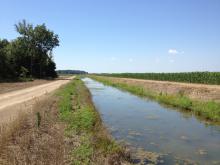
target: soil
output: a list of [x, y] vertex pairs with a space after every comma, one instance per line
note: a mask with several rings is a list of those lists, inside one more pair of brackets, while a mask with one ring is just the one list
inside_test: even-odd
[[180, 93], [185, 95], [193, 99], [201, 100], [206, 101], [215, 101], [220, 102], [220, 85], [212, 85], [196, 84], [184, 83], [172, 82], [164, 81], [144, 80], [139, 79], [123, 78], [115, 78], [111, 77], [111, 79], [117, 82], [121, 82], [137, 86], [141, 86], [145, 89], [158, 92], [158, 93], [162, 92], [163, 93], [172, 94], [176, 94]]
[[57, 89], [61, 86], [69, 82], [74, 77], [70, 77], [68, 78], [64, 78], [59, 80], [53, 81], [51, 81], [45, 84], [37, 85], [31, 87], [25, 88], [18, 90], [18, 89], [11, 92], [0, 94], [0, 124], [1, 124], [8, 121], [13, 119], [22, 111], [26, 109], [28, 109], [24, 107], [29, 107], [31, 106], [40, 99], [44, 96], [52, 92]]
[[0, 83], [0, 94], [11, 92], [13, 91], [22, 89], [34, 86], [43, 84], [52, 82], [52, 80], [41, 80], [37, 79], [37, 80], [25, 82], [14, 82]]

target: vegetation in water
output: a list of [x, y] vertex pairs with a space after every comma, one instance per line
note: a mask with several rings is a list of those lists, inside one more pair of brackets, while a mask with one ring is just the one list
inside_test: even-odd
[[80, 144], [73, 148], [71, 154], [73, 164], [100, 164], [104, 163], [98, 161], [103, 160], [102, 157], [110, 157], [108, 161], [121, 161], [121, 159], [124, 159], [123, 149], [114, 142], [107, 134], [101, 123], [100, 117], [98, 113], [95, 109], [91, 101], [90, 94], [88, 90], [84, 85], [82, 81], [78, 79], [76, 79], [70, 83], [61, 90], [60, 90], [58, 94], [60, 98], [59, 101], [60, 116], [61, 120], [67, 123], [66, 136], [70, 138], [77, 135], [77, 138], [80, 139]]
[[170, 81], [179, 82], [193, 83], [210, 84], [216, 84], [220, 85], [220, 72], [185, 72], [180, 73], [124, 73], [106, 74], [102, 74], [100, 75], [116, 77], [129, 78], [143, 79], [150, 80]]
[[194, 100], [182, 94], [172, 95], [165, 93], [158, 93], [154, 91], [151, 91], [147, 90], [140, 86], [131, 85], [124, 83], [115, 82], [112, 80], [108, 78], [99, 76], [89, 76], [92, 78], [105, 84], [125, 90], [137, 95], [144, 97], [146, 97], [157, 100], [158, 102], [162, 103], [176, 107], [182, 108], [182, 109], [190, 111], [197, 115], [201, 116], [201, 117], [211, 121], [220, 122], [220, 103], [219, 103], [212, 101], [206, 101], [208, 102], [202, 101]]

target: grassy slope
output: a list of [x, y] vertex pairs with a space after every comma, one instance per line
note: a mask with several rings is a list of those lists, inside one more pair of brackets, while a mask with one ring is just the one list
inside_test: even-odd
[[144, 97], [146, 97], [157, 100], [158, 102], [162, 103], [176, 107], [182, 108], [186, 110], [191, 111], [195, 114], [200, 116], [205, 119], [217, 122], [220, 122], [220, 103], [218, 103], [211, 101], [206, 102], [195, 100], [193, 100], [187, 97], [180, 93], [181, 94], [175, 95], [169, 95], [165, 93], [156, 94], [158, 93], [155, 93], [157, 92], [144, 90], [141, 86], [132, 86], [128, 84], [124, 83], [117, 83], [110, 79], [110, 78], [98, 76], [92, 76], [90, 77], [105, 84], [125, 90], [137, 95]]
[[91, 101], [90, 93], [81, 80], [76, 79], [57, 93], [60, 97], [59, 107], [60, 111], [60, 116], [61, 120], [67, 123], [66, 136], [71, 139], [71, 137], [77, 135], [77, 139], [79, 139], [79, 143], [72, 149], [71, 159], [73, 164], [103, 164], [104, 160], [107, 164], [110, 164], [123, 161], [124, 157], [124, 153], [123, 149], [116, 144], [107, 134], [104, 129], [102, 125], [101, 120]]

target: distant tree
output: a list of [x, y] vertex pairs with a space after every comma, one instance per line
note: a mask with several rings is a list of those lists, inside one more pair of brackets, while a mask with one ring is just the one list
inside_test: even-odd
[[57, 70], [57, 73], [60, 74], [88, 74], [88, 72], [79, 70]]

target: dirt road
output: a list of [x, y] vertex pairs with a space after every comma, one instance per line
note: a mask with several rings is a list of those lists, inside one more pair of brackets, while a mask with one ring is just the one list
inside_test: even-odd
[[37, 79], [33, 81], [21, 82], [0, 82], [0, 94], [7, 93], [14, 91], [23, 89], [36, 86], [39, 85], [41, 85], [55, 81], [53, 80], [43, 80]]
[[7, 120], [13, 116], [15, 115], [12, 113], [18, 113], [16, 112], [17, 110], [15, 109], [22, 109], [22, 105], [24, 108], [23, 102], [25, 105], [26, 106], [30, 106], [31, 102], [33, 105], [33, 101], [45, 95], [46, 94], [51, 92], [58, 88], [62, 85], [67, 83], [72, 79], [75, 77], [71, 77], [60, 80], [58, 80], [45, 84], [36, 86], [10, 92], [8, 93], [0, 94], [0, 123]]

